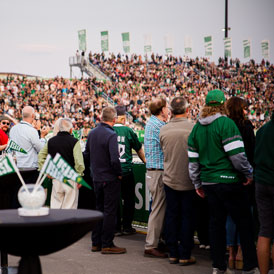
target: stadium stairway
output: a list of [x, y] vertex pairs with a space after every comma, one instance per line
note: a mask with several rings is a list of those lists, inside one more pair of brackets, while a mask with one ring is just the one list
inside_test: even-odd
[[78, 67], [81, 71], [82, 74], [85, 73], [89, 76], [92, 77], [96, 77], [97, 80], [111, 81], [111, 79], [101, 71], [101, 70], [91, 63], [90, 63], [88, 59], [82, 56], [70, 56], [69, 59], [70, 71], [71, 71], [70, 75], [72, 78], [72, 67]]

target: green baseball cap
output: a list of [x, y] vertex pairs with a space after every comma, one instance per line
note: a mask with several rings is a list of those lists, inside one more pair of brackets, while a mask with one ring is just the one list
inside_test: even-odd
[[206, 97], [206, 105], [211, 106], [216, 106], [224, 104], [224, 103], [226, 100], [226, 99], [223, 92], [221, 90], [215, 89], [210, 91]]

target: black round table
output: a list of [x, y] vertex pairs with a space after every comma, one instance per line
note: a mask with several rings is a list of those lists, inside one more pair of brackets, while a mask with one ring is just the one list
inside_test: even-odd
[[88, 232], [92, 230], [97, 222], [103, 218], [103, 214], [98, 211], [80, 209], [76, 210], [54, 209], [50, 209], [49, 215], [36, 217], [25, 217], [19, 216], [17, 210], [0, 210], [0, 250], [9, 254], [22, 257], [21, 258], [18, 269], [18, 273], [23, 274], [40, 274], [42, 271], [39, 256], [42, 255], [47, 255], [69, 246], [80, 239]]

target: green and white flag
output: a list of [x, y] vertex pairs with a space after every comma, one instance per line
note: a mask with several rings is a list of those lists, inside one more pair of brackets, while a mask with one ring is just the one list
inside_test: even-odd
[[244, 58], [250, 58], [251, 54], [251, 44], [249, 39], [245, 40], [243, 40], [244, 56]]
[[205, 56], [212, 56], [213, 52], [212, 36], [207, 36], [205, 37], [204, 38], [205, 54]]
[[16, 171], [13, 165], [8, 156], [6, 156], [0, 159], [0, 176], [3, 176], [8, 174], [15, 173]]
[[228, 38], [224, 38], [224, 49], [225, 57], [231, 57], [232, 47], [232, 41], [231, 37], [226, 37]]
[[122, 33], [122, 35], [123, 49], [125, 53], [129, 53], [130, 51], [130, 37], [129, 32], [125, 32], [127, 33]]
[[269, 42], [268, 40], [264, 40], [261, 42], [262, 54], [263, 58], [268, 59], [269, 59]]
[[8, 144], [5, 150], [6, 153], [11, 153], [13, 151], [22, 152], [20, 153], [27, 154], [27, 152], [21, 147], [13, 141], [14, 140], [9, 139]]
[[65, 161], [59, 153], [57, 153], [54, 158], [53, 161], [57, 167], [66, 178], [71, 180], [88, 188], [91, 189], [91, 188], [77, 172]]
[[152, 52], [152, 39], [150, 34], [146, 34], [145, 36], [144, 34], [144, 52], [145, 54], [148, 53]]
[[76, 139], [81, 140], [82, 138], [83, 132], [83, 128], [79, 130], [74, 130], [73, 129], [72, 134]]
[[[42, 174], [46, 174], [57, 180], [66, 184], [71, 187], [73, 186], [68, 182], [69, 177], [68, 179], [66, 176], [65, 177], [61, 170], [59, 170], [59, 169], [53, 161], [51, 156], [48, 154], [43, 166], [40, 173], [42, 176]], [[39, 177], [41, 177], [40, 174]]]
[[79, 48], [80, 51], [86, 51], [86, 31], [84, 28], [83, 30], [79, 30], [78, 32]]
[[172, 54], [173, 52], [173, 37], [169, 34], [167, 34], [167, 36], [166, 34], [164, 38], [165, 42], [165, 50], [166, 54]]
[[109, 51], [109, 44], [108, 35], [108, 31], [102, 31], [101, 34], [101, 50], [104, 52]]
[[191, 53], [192, 53], [192, 38], [189, 36], [185, 36], [184, 42], [185, 54], [187, 55]]

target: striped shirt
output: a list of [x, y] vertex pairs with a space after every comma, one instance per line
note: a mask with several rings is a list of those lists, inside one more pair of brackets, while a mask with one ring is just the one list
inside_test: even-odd
[[164, 167], [163, 163], [164, 159], [163, 152], [160, 145], [160, 141], [159, 136], [161, 127], [165, 125], [166, 123], [158, 119], [156, 116], [152, 115], [145, 127], [144, 145], [146, 161], [146, 168], [148, 168], [163, 169]]

